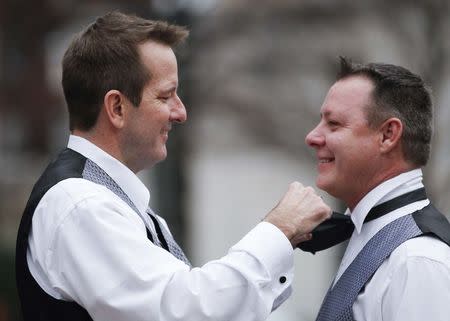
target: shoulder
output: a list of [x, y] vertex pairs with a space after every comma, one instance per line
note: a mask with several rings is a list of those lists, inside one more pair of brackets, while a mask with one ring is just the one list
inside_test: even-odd
[[450, 249], [446, 244], [431, 236], [422, 236], [407, 241], [396, 248], [375, 273], [365, 288], [366, 300], [361, 300], [360, 309], [370, 305], [373, 309], [369, 313], [378, 314], [377, 320], [447, 320], [445, 316], [450, 298]]
[[450, 247], [439, 240], [431, 236], [422, 236], [408, 240], [395, 249], [387, 259], [383, 262], [367, 285], [365, 290], [367, 294], [375, 294], [379, 301], [387, 293], [391, 293], [395, 298], [399, 298], [407, 292], [413, 292], [416, 287], [426, 288], [433, 292], [438, 289], [450, 296]]
[[426, 235], [418, 237], [408, 240], [403, 243], [393, 251], [391, 256], [395, 259], [406, 258], [425, 258], [434, 260], [439, 261], [448, 261], [450, 258], [450, 247], [446, 244], [437, 238], [432, 236]]
[[116, 196], [105, 187], [87, 180], [80, 178], [69, 178], [59, 182], [53, 186], [44, 194], [37, 207], [36, 211], [43, 207], [51, 211], [54, 209], [59, 212], [64, 211], [64, 212], [82, 202], [87, 201], [99, 201], [105, 198], [110, 198]]
[[32, 231], [31, 238], [38, 237], [42, 244], [50, 248], [58, 234], [63, 235], [68, 235], [82, 226], [100, 230], [114, 222], [119, 226], [126, 224], [130, 224], [138, 229], [138, 231], [145, 231], [145, 227], [143, 222], [133, 209], [112, 192], [103, 186], [81, 178], [70, 178], [60, 182], [49, 189], [40, 201], [34, 212], [32, 223]]
[[37, 205], [33, 218], [33, 225], [35, 226], [40, 222], [44, 225], [50, 225], [54, 227], [61, 225], [64, 221], [75, 213], [80, 220], [86, 216], [88, 219], [97, 213], [100, 213], [99, 209], [107, 208], [111, 211], [119, 213], [126, 213], [132, 210], [118, 197], [104, 186], [92, 182], [81, 178], [69, 178], [59, 182], [47, 191]]
[[431, 271], [438, 269], [447, 271], [446, 273], [450, 275], [450, 248], [447, 244], [432, 236], [421, 236], [409, 240], [403, 243], [395, 249], [384, 263], [385, 268], [394, 273], [399, 270]]
[[80, 201], [80, 200], [94, 196], [99, 196], [103, 195], [108, 191], [106, 187], [100, 185], [85, 179], [81, 178], [68, 178], [61, 181], [56, 184], [46, 192], [42, 199], [52, 199], [56, 197], [60, 197], [68, 199], [74, 202]]

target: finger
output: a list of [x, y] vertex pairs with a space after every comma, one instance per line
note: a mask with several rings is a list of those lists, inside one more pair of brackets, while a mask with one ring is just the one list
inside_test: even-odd
[[302, 189], [303, 187], [304, 186], [300, 183], [301, 182], [296, 181], [292, 182], [289, 186], [289, 190], [293, 190]]
[[312, 238], [312, 233], [307, 233], [299, 237], [298, 242], [299, 240], [299, 244], [300, 243], [311, 240]]

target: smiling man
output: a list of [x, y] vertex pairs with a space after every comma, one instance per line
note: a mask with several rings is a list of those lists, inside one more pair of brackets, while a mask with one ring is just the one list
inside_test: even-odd
[[202, 267], [193, 268], [171, 234], [165, 221], [148, 207], [150, 193], [135, 174], [143, 169], [150, 168], [167, 157], [166, 145], [172, 126], [186, 121], [186, 110], [177, 93], [178, 83], [177, 61], [172, 48], [187, 37], [187, 29], [178, 26], [115, 12], [100, 17], [74, 39], [64, 55], [62, 83], [69, 113], [71, 135], [67, 146], [47, 168], [34, 187], [22, 218], [18, 233], [16, 252], [16, 276], [24, 321], [78, 321], [91, 320], [114, 321], [163, 321], [181, 320], [242, 321], [263, 320], [290, 295], [293, 278], [293, 248], [309, 237], [311, 230], [330, 215], [330, 210], [311, 188], [294, 181], [277, 206], [221, 259], [209, 262]]
[[[450, 225], [443, 215], [430, 204], [423, 185], [421, 167], [425, 165], [429, 157], [432, 132], [432, 105], [430, 95], [420, 77], [399, 66], [384, 64], [358, 65], [341, 57], [341, 70], [337, 81], [330, 89], [320, 110], [321, 121], [306, 137], [306, 143], [316, 151], [318, 176], [316, 182], [318, 187], [344, 202], [348, 206], [347, 217], [333, 214], [333, 220], [323, 223], [332, 229], [314, 237], [330, 246], [350, 237], [349, 243], [333, 283], [322, 304], [317, 320], [323, 321], [340, 320], [377, 321], [412, 320], [448, 320], [448, 305], [450, 298]], [[314, 251], [325, 248], [315, 249], [313, 245], [308, 249]]]

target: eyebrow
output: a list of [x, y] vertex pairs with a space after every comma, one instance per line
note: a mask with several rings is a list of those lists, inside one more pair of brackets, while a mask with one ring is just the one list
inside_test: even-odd
[[168, 94], [176, 91], [177, 90], [177, 86], [173, 85], [166, 89], [162, 89], [158, 92], [161, 94]]
[[166, 89], [160, 89], [158, 93], [158, 95], [164, 95], [171, 94], [177, 91], [177, 86], [171, 86], [170, 88]]

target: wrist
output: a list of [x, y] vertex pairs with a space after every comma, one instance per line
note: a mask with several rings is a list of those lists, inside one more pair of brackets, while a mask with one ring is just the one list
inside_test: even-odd
[[294, 248], [297, 244], [293, 244], [296, 234], [296, 231], [294, 226], [290, 224], [286, 224], [281, 222], [278, 220], [271, 219], [270, 217], [266, 217], [263, 221], [270, 223], [276, 227], [285, 235], [288, 240], [292, 245]]

